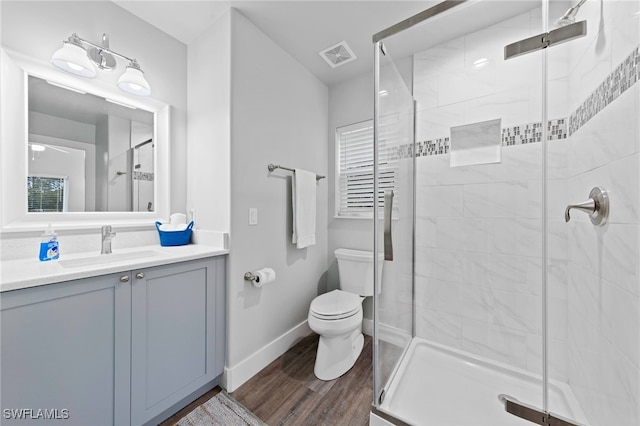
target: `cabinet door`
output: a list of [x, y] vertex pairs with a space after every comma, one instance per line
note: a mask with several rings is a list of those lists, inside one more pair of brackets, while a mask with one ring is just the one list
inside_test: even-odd
[[121, 273], [98, 277], [2, 293], [0, 297], [1, 339], [2, 350], [1, 361], [2, 424], [31, 424], [98, 425], [129, 424], [130, 400], [129, 381], [130, 359], [130, 285], [120, 281]]
[[131, 382], [132, 425], [143, 424], [217, 377], [215, 366], [214, 342], [216, 335], [216, 259], [207, 259], [151, 268], [133, 272], [132, 295], [132, 375]]

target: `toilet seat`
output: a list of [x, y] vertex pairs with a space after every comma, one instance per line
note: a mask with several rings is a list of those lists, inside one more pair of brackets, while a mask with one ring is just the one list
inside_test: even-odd
[[333, 290], [333, 291], [320, 295], [313, 300], [310, 307], [310, 314], [316, 318], [329, 321], [347, 318], [357, 314], [362, 308], [362, 299], [360, 296], [347, 292], [339, 290]]

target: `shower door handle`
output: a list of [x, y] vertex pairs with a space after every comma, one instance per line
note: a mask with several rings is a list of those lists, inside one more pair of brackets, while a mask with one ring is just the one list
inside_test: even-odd
[[392, 231], [392, 213], [394, 192], [392, 191], [385, 191], [384, 198], [384, 260], [393, 261], [393, 254]]

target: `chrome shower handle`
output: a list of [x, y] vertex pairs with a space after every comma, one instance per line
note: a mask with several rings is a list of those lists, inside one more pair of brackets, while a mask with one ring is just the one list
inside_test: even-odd
[[393, 261], [392, 227], [392, 211], [394, 192], [392, 191], [385, 191], [384, 198], [384, 260]]
[[603, 188], [598, 187], [594, 187], [589, 194], [589, 200], [580, 203], [567, 206], [565, 210], [565, 222], [570, 221], [570, 210], [575, 209], [586, 212], [588, 213], [591, 221], [594, 225], [602, 226], [606, 223], [609, 213], [609, 199], [607, 191]]

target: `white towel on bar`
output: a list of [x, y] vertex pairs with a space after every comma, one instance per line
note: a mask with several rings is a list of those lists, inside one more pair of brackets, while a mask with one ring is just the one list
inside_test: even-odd
[[297, 245], [297, 248], [301, 249], [315, 244], [316, 212], [316, 177], [315, 173], [300, 169], [295, 169], [292, 180], [292, 199], [293, 221], [293, 233], [292, 242]]

